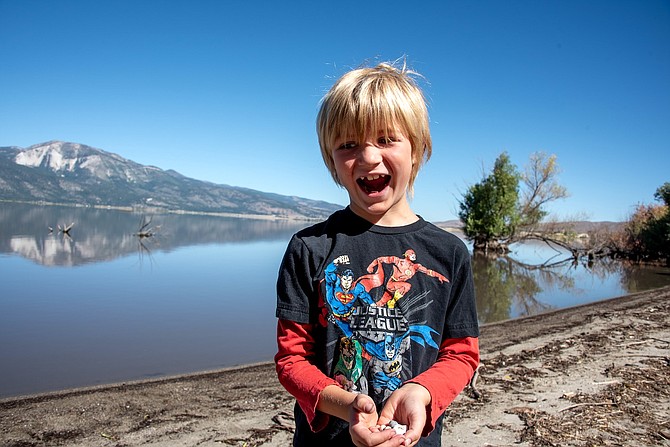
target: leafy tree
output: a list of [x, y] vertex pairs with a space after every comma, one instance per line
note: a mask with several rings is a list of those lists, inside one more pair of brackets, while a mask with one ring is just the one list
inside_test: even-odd
[[643, 244], [645, 247], [646, 255], [655, 260], [661, 260], [665, 259], [667, 263], [670, 263], [670, 182], [667, 182], [657, 189], [654, 195], [655, 199], [665, 204], [659, 206], [658, 215], [648, 222], [641, 235]]
[[665, 206], [670, 207], [670, 182], [666, 182], [656, 190], [654, 196], [656, 200], [664, 202]]
[[[512, 164], [507, 153], [503, 152], [496, 160], [492, 172], [480, 182], [468, 188], [460, 203], [459, 216], [463, 223], [465, 236], [473, 241], [475, 250], [506, 252], [510, 243], [523, 239], [527, 233], [545, 217], [547, 213], [544, 208], [547, 203], [567, 196], [566, 188], [558, 184], [556, 177], [560, 171], [554, 154], [549, 156], [540, 152], [531, 155], [530, 160], [523, 173], [518, 173], [516, 166]], [[520, 193], [520, 181], [524, 185]], [[522, 228], [526, 233], [519, 232]]]
[[625, 225], [622, 236], [615, 235], [614, 243], [620, 253], [629, 258], [640, 261], [665, 261], [670, 264], [670, 182], [667, 182], [656, 190], [654, 195], [655, 199], [665, 204], [659, 205], [649, 205], [639, 204]]
[[516, 226], [519, 220], [518, 207], [518, 193], [520, 176], [517, 171], [516, 166], [512, 164], [507, 153], [503, 152], [496, 160], [491, 174], [478, 183], [469, 187], [460, 204], [459, 216], [464, 224], [464, 234], [474, 242], [475, 249], [482, 250], [502, 248], [499, 240], [509, 238], [514, 234]]

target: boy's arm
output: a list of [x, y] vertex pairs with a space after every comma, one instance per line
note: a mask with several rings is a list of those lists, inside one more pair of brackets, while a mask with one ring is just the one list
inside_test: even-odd
[[[317, 412], [317, 405], [322, 391], [330, 385], [339, 388], [337, 382], [323, 373], [309, 360], [314, 354], [314, 340], [311, 333], [311, 325], [298, 323], [287, 320], [279, 319], [277, 329], [277, 337], [278, 351], [274, 358], [279, 381], [289, 393], [295, 397], [298, 404], [305, 414], [312, 430], [318, 431], [324, 428], [328, 422], [328, 416], [321, 412]], [[345, 393], [344, 389], [339, 390]]]
[[311, 325], [280, 319], [278, 323], [278, 350], [275, 360], [279, 381], [295, 398], [306, 416], [311, 428], [315, 432], [325, 428], [329, 420], [329, 415], [335, 416], [349, 422], [352, 438], [366, 445], [375, 445], [390, 441], [389, 445], [397, 446], [409, 444], [409, 441], [390, 430], [379, 432], [373, 432], [369, 428], [376, 425], [378, 417], [373, 400], [367, 395], [353, 393], [345, 390], [334, 380], [328, 377], [309, 361], [313, 354], [314, 341], [311, 335]]
[[430, 393], [431, 401], [427, 409], [427, 419], [423, 435], [427, 435], [434, 429], [436, 421], [440, 416], [470, 381], [479, 363], [479, 353], [478, 338], [474, 337], [444, 339], [441, 344], [437, 360], [429, 369], [406, 382], [422, 385]]

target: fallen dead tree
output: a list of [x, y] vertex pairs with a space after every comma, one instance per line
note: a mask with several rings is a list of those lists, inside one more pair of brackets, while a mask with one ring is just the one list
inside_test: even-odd
[[138, 231], [133, 234], [141, 239], [155, 236], [158, 231], [159, 231], [161, 226], [159, 225], [155, 227], [150, 226], [153, 219], [151, 216], [148, 220], [145, 216], [142, 216], [139, 226]]

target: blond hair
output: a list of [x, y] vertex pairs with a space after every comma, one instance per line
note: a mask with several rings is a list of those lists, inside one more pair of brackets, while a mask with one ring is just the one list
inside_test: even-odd
[[331, 175], [336, 183], [342, 186], [335, 169], [332, 151], [338, 139], [345, 137], [358, 137], [361, 141], [368, 135], [384, 134], [390, 130], [399, 129], [409, 138], [412, 149], [412, 168], [407, 192], [412, 193], [414, 181], [422, 164], [430, 158], [432, 148], [427, 107], [424, 95], [414, 79], [419, 74], [408, 69], [405, 64], [398, 68], [391, 63], [381, 63], [374, 67], [355, 69], [344, 74], [323, 97], [317, 119], [317, 132], [322, 156]]

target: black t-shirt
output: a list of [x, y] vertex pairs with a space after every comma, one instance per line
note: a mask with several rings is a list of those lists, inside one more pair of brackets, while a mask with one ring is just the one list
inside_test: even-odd
[[[346, 208], [331, 215], [328, 220], [300, 231], [291, 239], [280, 268], [277, 287], [278, 298], [276, 314], [278, 318], [316, 325], [315, 342], [317, 348], [313, 362], [322, 372], [338, 381], [345, 389], [370, 395], [380, 410], [388, 396], [404, 382], [426, 370], [435, 362], [441, 341], [447, 338], [475, 337], [479, 334], [469, 253], [463, 242], [455, 236], [420, 218], [417, 222], [401, 227], [383, 227], [373, 225]], [[296, 431], [294, 445], [351, 445], [347, 423], [332, 417], [329, 426], [318, 433], [312, 433], [300, 408], [296, 405]], [[439, 446], [441, 425], [418, 445], [424, 446]]]

